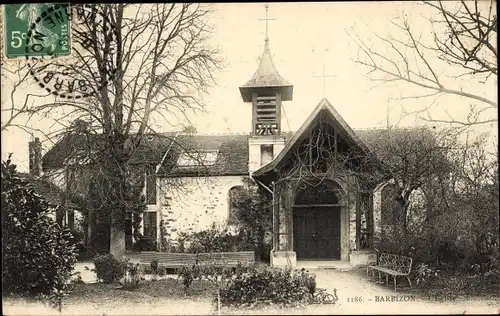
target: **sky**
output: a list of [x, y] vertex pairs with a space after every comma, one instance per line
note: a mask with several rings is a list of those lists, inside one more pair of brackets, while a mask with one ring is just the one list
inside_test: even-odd
[[[398, 84], [374, 87], [375, 83], [367, 77], [367, 69], [355, 63], [359, 50], [353, 38], [354, 34], [365, 42], [377, 44], [375, 33], [382, 36], [397, 35], [398, 30], [391, 23], [398, 14], [407, 14], [424, 37], [432, 31], [422, 18], [429, 16], [433, 13], [414, 2], [390, 2], [270, 3], [268, 17], [276, 19], [268, 22], [269, 43], [275, 66], [282, 77], [294, 85], [293, 101], [284, 102], [282, 130], [297, 130], [321, 99], [325, 96], [352, 128], [382, 128], [388, 125], [409, 126], [424, 124], [414, 116], [403, 118], [402, 109], [409, 111], [423, 108], [433, 100], [396, 100], [401, 95], [416, 95], [422, 92], [412, 86]], [[206, 113], [190, 117], [199, 133], [249, 133], [251, 129], [251, 104], [242, 101], [238, 88], [251, 78], [256, 69], [264, 47], [265, 22], [258, 20], [265, 18], [264, 3], [238, 3], [234, 4], [216, 4], [210, 22], [215, 26], [211, 43], [219, 48], [225, 61], [224, 69], [214, 74], [217, 84], [210, 88], [208, 94], [203, 96]], [[28, 169], [28, 142], [31, 136], [17, 128], [2, 133], [2, 160], [10, 152], [14, 152], [14, 160], [21, 172]], [[433, 118], [446, 118], [445, 110], [455, 118], [465, 118], [471, 102], [456, 96], [443, 96], [434, 106]], [[496, 81], [485, 84], [465, 82], [460, 84], [492, 99], [496, 99]], [[51, 129], [46, 120], [40, 118], [30, 122], [31, 126], [46, 130]], [[492, 131], [492, 139], [496, 139], [496, 125], [481, 126], [481, 131]], [[8, 83], [2, 81], [2, 98], [6, 97], [11, 88]], [[23, 92], [34, 91], [39, 88], [31, 81]], [[324, 67], [328, 76], [323, 90], [323, 79], [315, 77], [322, 74]], [[172, 127], [159, 125], [156, 129], [166, 131]], [[44, 142], [44, 151], [48, 150], [53, 144]]]

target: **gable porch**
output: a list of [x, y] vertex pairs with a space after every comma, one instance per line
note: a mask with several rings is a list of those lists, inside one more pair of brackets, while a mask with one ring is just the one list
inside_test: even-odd
[[301, 266], [303, 262], [310, 266], [316, 262], [320, 265], [342, 262], [355, 265], [368, 263], [373, 257], [373, 249], [378, 240], [380, 216], [373, 212], [373, 194], [380, 179], [378, 171], [376, 158], [357, 137], [325, 98], [315, 110], [291, 140], [274, 160], [254, 173], [253, 177], [262, 184], [272, 188], [273, 196], [273, 249], [271, 255], [271, 265], [276, 266]]

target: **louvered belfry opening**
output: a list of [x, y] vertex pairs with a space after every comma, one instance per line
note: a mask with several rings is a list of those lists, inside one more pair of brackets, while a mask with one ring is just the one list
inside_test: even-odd
[[258, 122], [276, 122], [276, 95], [272, 96], [257, 96], [256, 105], [256, 113]]
[[253, 105], [254, 109], [254, 113], [253, 117], [254, 123], [254, 135], [260, 136], [273, 135], [279, 135], [281, 131], [280, 124], [280, 113], [281, 99], [279, 94], [275, 92], [269, 92], [265, 93], [259, 93], [254, 95]]

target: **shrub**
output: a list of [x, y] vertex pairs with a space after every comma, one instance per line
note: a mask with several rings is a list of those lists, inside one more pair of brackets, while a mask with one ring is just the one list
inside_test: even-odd
[[140, 243], [141, 247], [141, 251], [156, 251], [157, 249], [157, 241], [153, 239], [143, 237]]
[[4, 293], [12, 293], [48, 296], [55, 299], [59, 302], [71, 290], [67, 287], [76, 259], [76, 254], [73, 236], [70, 231], [60, 227], [50, 215], [59, 209], [50, 205], [38, 194], [34, 190], [28, 182], [21, 180], [17, 174], [15, 165], [11, 164], [10, 155], [8, 161], [2, 162], [1, 176], [2, 244], [3, 248], [2, 283]]
[[181, 278], [184, 290], [186, 294], [187, 294], [194, 280], [197, 268], [196, 265], [194, 265], [190, 267], [184, 266], [180, 269], [178, 273], [178, 277]]
[[117, 281], [124, 276], [128, 260], [120, 260], [116, 258], [110, 254], [105, 254], [103, 255], [97, 255], [93, 260], [95, 267], [93, 270], [95, 273], [98, 280], [105, 283], [109, 284]]
[[158, 275], [161, 277], [166, 275], [167, 273], [167, 268], [162, 266], [161, 265], [158, 269]]
[[235, 273], [221, 289], [220, 294], [221, 303], [225, 305], [236, 305], [251, 306], [257, 304], [276, 304], [284, 306], [294, 305], [307, 303], [316, 289], [315, 276], [307, 273], [304, 269], [300, 270], [283, 269], [264, 267], [257, 268], [249, 266], [245, 267], [237, 268]]
[[132, 263], [127, 259], [124, 263], [123, 268], [123, 273], [124, 275], [120, 281], [120, 283], [125, 290], [133, 290], [137, 288], [138, 288], [140, 280], [141, 280], [141, 275], [139, 267], [139, 265], [137, 262], [136, 264]]
[[204, 253], [212, 252], [235, 251], [239, 250], [236, 244], [236, 238], [229, 233], [227, 228], [222, 229], [222, 228], [217, 227], [214, 222], [211, 227], [208, 229], [196, 232], [190, 234], [186, 234], [185, 238], [189, 243], [189, 247], [187, 248], [187, 252], [193, 253], [206, 252]]
[[414, 275], [414, 280], [415, 280], [417, 284], [426, 284], [430, 282], [432, 280], [438, 277], [439, 270], [430, 266], [429, 265], [424, 263], [419, 263], [413, 273]]
[[153, 259], [150, 263], [151, 270], [155, 275], [158, 271], [159, 263], [159, 260], [157, 259]]

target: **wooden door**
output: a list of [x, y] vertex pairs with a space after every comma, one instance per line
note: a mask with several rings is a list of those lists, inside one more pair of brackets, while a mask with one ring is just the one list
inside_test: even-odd
[[294, 209], [293, 223], [294, 235], [294, 248], [298, 259], [323, 260], [324, 259], [340, 259], [340, 209], [336, 207], [316, 207], [312, 208], [298, 208]]

